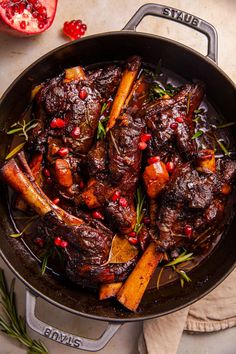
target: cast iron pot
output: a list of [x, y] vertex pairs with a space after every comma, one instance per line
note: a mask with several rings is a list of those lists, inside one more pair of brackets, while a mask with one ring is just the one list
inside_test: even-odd
[[[123, 322], [143, 320], [164, 315], [180, 309], [196, 301], [216, 287], [234, 269], [236, 262], [236, 239], [235, 235], [236, 223], [235, 217], [211, 255], [191, 273], [192, 282], [182, 289], [175, 283], [165, 287], [159, 291], [155, 290], [146, 292], [138, 312], [134, 313], [127, 311], [114, 302], [109, 300], [102, 302], [98, 301], [97, 295], [89, 290], [76, 287], [68, 283], [64, 283], [49, 272], [42, 277], [40, 265], [30, 254], [21, 240], [11, 238], [7, 236], [15, 230], [8, 211], [6, 190], [2, 186], [0, 207], [1, 221], [0, 253], [9, 267], [26, 286], [26, 317], [28, 325], [37, 332], [53, 340], [72, 347], [92, 351], [100, 350], [111, 338]], [[184, 12], [161, 5], [153, 4], [148, 4], [141, 7], [121, 32], [113, 32], [91, 36], [62, 46], [50, 52], [38, 60], [22, 73], [13, 83], [3, 96], [0, 102], [0, 122], [2, 129], [7, 129], [22, 113], [28, 105], [32, 87], [40, 83], [49, 77], [57, 76], [64, 68], [79, 65], [86, 65], [115, 60], [124, 60], [130, 55], [136, 54], [141, 56], [144, 62], [156, 64], [161, 57], [164, 66], [188, 80], [196, 78], [205, 82], [208, 99], [213, 103], [222, 114], [227, 122], [236, 118], [236, 95], [235, 84], [216, 66], [217, 56], [217, 35], [213, 26], [203, 20]], [[93, 340], [66, 333], [42, 322], [35, 315], [36, 296], [41, 297], [60, 308], [78, 315], [109, 322], [108, 327], [100, 338]], [[135, 32], [135, 28], [143, 18], [148, 15], [158, 16], [177, 21], [205, 34], [208, 39], [208, 53], [206, 57], [176, 42], [157, 36]], [[1, 157], [3, 161], [9, 140], [4, 134], [1, 141]]]

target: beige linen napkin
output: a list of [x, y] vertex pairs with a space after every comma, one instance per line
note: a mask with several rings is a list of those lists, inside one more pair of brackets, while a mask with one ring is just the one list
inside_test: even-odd
[[189, 307], [166, 316], [155, 319], [144, 321], [143, 326], [143, 333], [139, 341], [139, 350], [140, 354], [167, 354], [176, 354], [181, 337], [184, 330], [195, 332], [212, 332], [236, 326], [236, 270], [234, 270], [218, 287], [205, 297]]

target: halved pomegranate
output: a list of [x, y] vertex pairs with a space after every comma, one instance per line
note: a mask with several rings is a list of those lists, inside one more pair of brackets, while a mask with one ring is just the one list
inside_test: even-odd
[[54, 19], [56, 11], [57, 4], [57, 0], [0, 0], [0, 30], [16, 35], [35, 35], [45, 31], [50, 27]]

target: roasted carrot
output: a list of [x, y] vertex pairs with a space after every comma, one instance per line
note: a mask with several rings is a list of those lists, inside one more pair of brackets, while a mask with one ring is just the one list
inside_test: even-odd
[[69, 165], [67, 161], [63, 159], [57, 159], [55, 162], [55, 174], [57, 181], [61, 186], [66, 187], [71, 187], [71, 186], [73, 183], [73, 179], [71, 170]]
[[137, 76], [140, 69], [141, 63], [140, 58], [138, 57], [131, 57], [129, 63], [128, 61], [127, 67], [124, 72], [113, 103], [111, 110], [109, 119], [106, 127], [106, 131], [110, 130], [115, 124], [116, 120], [119, 116], [127, 98], [132, 88], [134, 82]]
[[123, 285], [119, 291], [117, 295], [117, 299], [123, 306], [132, 311], [136, 311], [140, 303], [144, 293], [153, 274], [157, 266], [163, 257], [163, 253], [156, 250], [156, 245], [152, 242], [148, 247], [138, 262], [136, 266]]
[[164, 187], [169, 180], [169, 175], [165, 165], [163, 162], [159, 161], [159, 162], [154, 163], [146, 167], [144, 172], [143, 175], [144, 182], [148, 196], [153, 199], [157, 197], [157, 196]]
[[74, 80], [85, 80], [86, 77], [85, 76], [84, 70], [79, 66], [74, 67], [65, 69], [65, 75], [64, 82], [70, 82]]
[[100, 286], [99, 295], [99, 300], [104, 300], [113, 297], [115, 297], [122, 286], [122, 282], [116, 282], [118, 283], [103, 284]]

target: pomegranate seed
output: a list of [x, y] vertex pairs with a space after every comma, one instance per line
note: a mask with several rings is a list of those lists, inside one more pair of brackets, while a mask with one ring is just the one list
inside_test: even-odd
[[92, 216], [92, 217], [96, 219], [100, 219], [103, 220], [104, 218], [104, 217], [101, 213], [97, 211], [93, 211]]
[[68, 155], [69, 151], [69, 149], [65, 147], [63, 147], [59, 149], [57, 153], [59, 156], [64, 157]]
[[137, 236], [135, 231], [133, 231], [129, 233], [129, 236], [132, 237], [136, 237]]
[[84, 182], [82, 180], [79, 184], [79, 188], [82, 189], [84, 188]]
[[178, 123], [171, 123], [170, 126], [171, 129], [176, 130], [178, 127]]
[[54, 245], [57, 246], [61, 246], [62, 240], [60, 237], [56, 237], [54, 240]]
[[119, 204], [120, 206], [125, 208], [126, 207], [128, 206], [128, 202], [126, 198], [122, 197], [119, 199]]
[[39, 30], [40, 29], [43, 29], [44, 25], [44, 23], [40, 22], [38, 25]]
[[85, 89], [81, 89], [79, 93], [79, 96], [81, 100], [87, 99], [86, 98], [88, 95], [87, 91]]
[[160, 162], [160, 156], [152, 156], [154, 157], [150, 157], [148, 160], [148, 164], [150, 165], [157, 162]]
[[173, 162], [171, 161], [170, 161], [166, 163], [166, 168], [169, 173], [172, 173], [174, 170], [175, 166]]
[[51, 201], [56, 205], [58, 205], [60, 203], [60, 199], [59, 198], [55, 198]]
[[84, 24], [83, 24], [81, 20], [73, 20], [69, 22], [67, 21], [66, 21], [63, 26], [63, 33], [71, 39], [71, 40], [75, 40], [81, 37], [86, 32], [87, 28], [88, 27]]
[[71, 132], [72, 133], [70, 133], [73, 138], [76, 139], [80, 136], [80, 129], [78, 126], [74, 128]]
[[129, 243], [133, 245], [137, 245], [138, 243], [138, 239], [133, 237], [129, 237], [128, 239]]
[[150, 218], [146, 217], [144, 217], [143, 220], [142, 220], [145, 225], [149, 225], [151, 221], [150, 222]]
[[61, 241], [60, 247], [65, 248], [67, 248], [68, 244], [68, 242], [63, 240], [64, 241]]
[[139, 150], [145, 150], [147, 148], [147, 144], [144, 142], [140, 142], [138, 145]]
[[40, 247], [43, 247], [45, 242], [44, 241], [42, 238], [39, 237], [35, 239], [34, 242], [34, 243]]
[[50, 127], [54, 129], [55, 128], [63, 128], [65, 125], [66, 124], [64, 120], [60, 118], [55, 118], [51, 121], [50, 126]]
[[42, 6], [40, 6], [37, 10], [39, 14], [44, 15], [48, 12], [47, 11], [46, 7]]
[[33, 12], [32, 15], [33, 18], [37, 18], [38, 14], [37, 12]]
[[20, 3], [19, 6], [19, 12], [20, 14], [23, 13], [26, 7], [25, 3]]
[[46, 168], [44, 168], [43, 171], [44, 176], [46, 177], [50, 177], [50, 171]]
[[119, 191], [115, 191], [111, 198], [113, 200], [111, 201], [116, 201], [120, 198], [121, 192]]
[[46, 178], [46, 183], [48, 184], [52, 184], [52, 179], [49, 177]]
[[184, 230], [184, 234], [189, 238], [191, 238], [193, 231], [192, 227], [189, 225], [185, 225]]
[[184, 122], [183, 118], [179, 116], [180, 117], [176, 117], [175, 120], [175, 121], [179, 123], [183, 123]]
[[44, 21], [44, 17], [40, 14], [38, 14], [37, 18], [39, 22], [43, 22]]
[[141, 134], [140, 140], [141, 142], [145, 142], [145, 143], [149, 141], [152, 137], [152, 135], [147, 133], [143, 133], [145, 134]]

